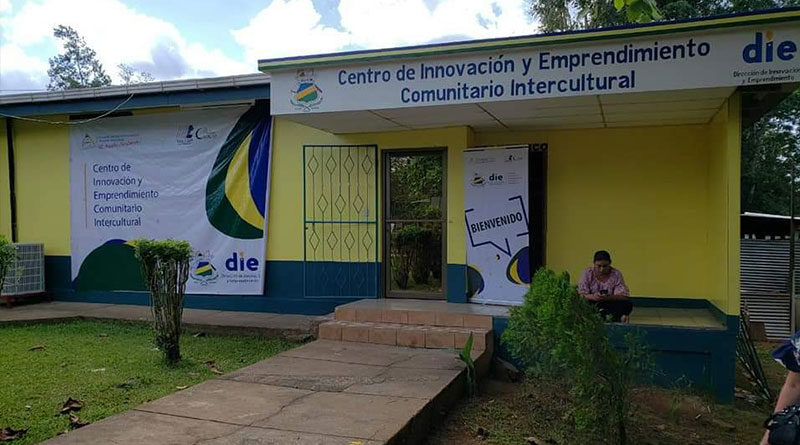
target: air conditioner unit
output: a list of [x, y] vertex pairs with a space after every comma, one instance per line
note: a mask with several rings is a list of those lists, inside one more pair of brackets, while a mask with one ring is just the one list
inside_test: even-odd
[[41, 294], [45, 293], [44, 260], [44, 249], [43, 244], [19, 243], [15, 243], [17, 250], [17, 262], [7, 271], [4, 285], [0, 292], [0, 296], [7, 297], [12, 297]]

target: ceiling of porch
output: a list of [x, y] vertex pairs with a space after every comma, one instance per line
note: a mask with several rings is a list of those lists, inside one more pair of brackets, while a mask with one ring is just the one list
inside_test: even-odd
[[708, 123], [723, 103], [736, 89], [731, 87], [672, 91], [535, 99], [514, 101], [358, 111], [288, 115], [282, 117], [333, 133], [351, 133], [406, 130], [456, 126], [470, 126], [477, 132], [494, 131], [525, 131], [550, 129], [601, 128], [662, 125], [701, 124]]

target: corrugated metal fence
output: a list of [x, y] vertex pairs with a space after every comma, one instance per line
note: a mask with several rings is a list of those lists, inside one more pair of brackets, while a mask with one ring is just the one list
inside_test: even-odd
[[[751, 322], [764, 322], [767, 338], [778, 340], [784, 339], [790, 335], [791, 324], [789, 288], [789, 239], [741, 239], [741, 278], [740, 285], [742, 302], [747, 305]], [[795, 245], [797, 264], [800, 265], [800, 246]], [[795, 280], [800, 276], [795, 269]]]

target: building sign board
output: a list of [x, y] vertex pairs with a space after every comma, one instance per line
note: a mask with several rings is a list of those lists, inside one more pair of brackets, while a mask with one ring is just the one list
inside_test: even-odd
[[574, 96], [798, 82], [800, 78], [800, 27], [795, 24], [781, 24], [755, 28], [717, 31], [701, 33], [688, 32], [591, 43], [576, 43], [419, 58], [403, 58], [359, 64], [313, 67], [271, 72], [271, 108], [275, 115], [413, 107]]

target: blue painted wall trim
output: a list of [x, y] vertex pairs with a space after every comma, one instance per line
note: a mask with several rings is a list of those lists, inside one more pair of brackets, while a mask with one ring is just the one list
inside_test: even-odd
[[[620, 346], [624, 345], [623, 337], [626, 333], [638, 331], [644, 335], [644, 340], [650, 348], [657, 366], [657, 373], [647, 380], [657, 385], [670, 388], [679, 387], [693, 387], [709, 391], [720, 403], [732, 403], [734, 399], [735, 375], [735, 353], [739, 319], [735, 316], [727, 316], [725, 329], [706, 329], [608, 324], [608, 331], [613, 341]], [[514, 359], [499, 339], [508, 325], [508, 317], [493, 317], [496, 354], [520, 367], [519, 361]]]
[[[379, 293], [379, 264], [374, 262], [349, 262], [316, 261], [306, 263], [298, 261], [301, 275], [299, 293], [307, 298], [338, 298], [343, 297], [376, 298]], [[273, 277], [283, 275], [275, 271], [288, 267], [288, 263], [296, 263], [285, 261], [267, 261], [268, 268], [273, 270]], [[275, 295], [268, 288], [267, 295]], [[305, 291], [303, 286], [305, 280]]]
[[[225, 101], [240, 100], [269, 99], [270, 93], [269, 85], [253, 85], [233, 88], [224, 88], [205, 90], [196, 90], [134, 95], [119, 111], [141, 108], [170, 106]], [[130, 95], [123, 94], [117, 97], [38, 103], [11, 104], [0, 106], [0, 113], [16, 116], [44, 115], [55, 114], [72, 114], [98, 112], [106, 111], [115, 108]]]
[[[365, 298], [379, 298], [380, 288], [377, 282], [379, 266], [374, 263], [341, 263], [315, 262], [306, 266], [303, 261], [267, 261], [265, 273], [266, 289], [263, 295], [187, 295], [185, 307], [223, 310], [262, 311], [281, 313], [314, 314], [324, 314], [332, 312], [337, 305]], [[147, 294], [142, 292], [122, 291], [75, 291], [71, 281], [71, 258], [67, 256], [45, 256], [46, 286], [54, 298], [63, 300], [128, 304], [148, 304]], [[466, 304], [466, 265], [447, 264], [447, 301]], [[321, 276], [322, 272], [330, 275], [328, 280], [310, 279], [305, 285], [309, 289], [304, 289], [304, 274]], [[340, 271], [349, 275], [342, 286], [335, 277]], [[353, 286], [346, 285], [349, 280]]]
[[702, 299], [663, 298], [645, 297], [630, 297], [635, 307], [652, 307], [697, 309], [704, 308], [708, 308], [712, 306], [708, 300]]
[[[185, 300], [185, 308], [234, 311], [282, 313], [310, 315], [322, 315], [331, 313], [336, 306], [358, 300], [361, 298], [301, 299], [270, 297], [259, 295], [246, 296], [242, 295], [186, 295]], [[102, 291], [98, 292], [90, 291], [83, 291], [79, 292], [70, 290], [53, 292], [54, 298], [60, 301], [71, 301], [118, 304], [149, 305], [149, 295], [145, 292], [134, 292], [122, 291], [114, 292]]]
[[460, 264], [447, 264], [447, 274], [446, 279], [447, 293], [446, 298], [448, 302], [459, 303], [468, 303], [466, 288], [466, 265]]
[[[239, 311], [286, 313], [313, 315], [322, 315], [332, 312], [336, 306], [365, 298], [365, 296], [337, 295], [333, 291], [322, 297], [307, 297], [303, 295], [303, 261], [267, 261], [265, 270], [267, 286], [266, 291], [263, 295], [186, 295], [185, 307], [190, 308]], [[45, 275], [47, 290], [56, 300], [122, 304], [133, 304], [144, 305], [149, 304], [149, 295], [145, 292], [123, 291], [74, 291], [71, 280], [71, 258], [67, 256], [45, 256]]]

